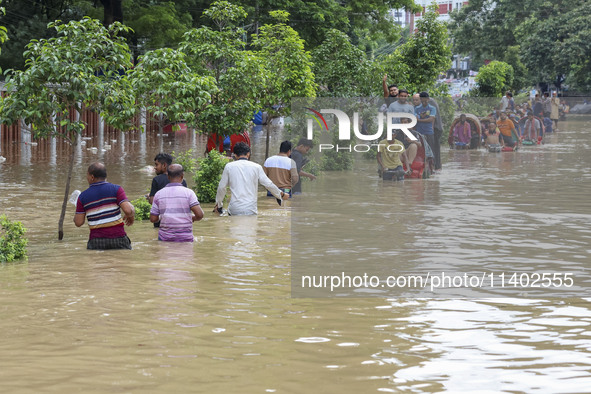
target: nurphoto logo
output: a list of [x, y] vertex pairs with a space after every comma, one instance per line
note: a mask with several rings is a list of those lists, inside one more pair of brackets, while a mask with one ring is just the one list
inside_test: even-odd
[[[373, 134], [363, 133], [360, 129], [360, 117], [359, 112], [354, 112], [352, 120], [345, 112], [337, 109], [321, 109], [318, 111], [308, 107], [303, 107], [310, 112], [307, 121], [307, 139], [312, 140], [314, 135], [315, 123], [320, 131], [330, 131], [323, 114], [331, 114], [335, 116], [338, 124], [338, 137], [340, 141], [351, 141], [352, 137], [351, 128], [351, 122], [354, 136], [363, 141], [374, 141], [382, 138], [384, 130], [384, 123], [386, 123], [386, 139], [393, 140], [393, 130], [401, 130], [412, 142], [418, 139], [409, 131], [418, 123], [415, 114], [396, 112], [388, 112], [385, 114], [380, 111], [376, 110], [377, 122], [377, 131]], [[379, 148], [379, 144], [350, 144], [349, 145], [319, 144], [319, 152], [327, 150], [365, 152], [369, 151], [373, 147]], [[406, 123], [401, 122], [404, 119], [411, 120]]]

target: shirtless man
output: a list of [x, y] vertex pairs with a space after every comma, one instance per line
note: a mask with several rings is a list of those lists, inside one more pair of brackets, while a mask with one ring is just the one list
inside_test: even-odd
[[485, 147], [490, 150], [499, 151], [501, 146], [500, 133], [496, 126], [496, 122], [489, 122], [487, 129], [484, 130], [484, 135], [486, 136], [485, 143]]

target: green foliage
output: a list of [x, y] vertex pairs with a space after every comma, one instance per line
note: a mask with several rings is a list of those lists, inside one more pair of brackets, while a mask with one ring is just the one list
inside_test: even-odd
[[[290, 14], [283, 11], [274, 11], [272, 15], [280, 21], [278, 23], [263, 25], [253, 39], [253, 48], [257, 50], [257, 56], [260, 62], [264, 65], [266, 73], [265, 78], [260, 80], [262, 87], [258, 97], [263, 107], [267, 108], [271, 116], [284, 116], [289, 115], [291, 108], [291, 98], [296, 97], [315, 97], [316, 87], [312, 70], [312, 62], [310, 53], [304, 50], [304, 42], [295, 30], [283, 22]], [[273, 105], [280, 105], [279, 110], [275, 111], [269, 108]]]
[[[113, 23], [107, 29], [97, 20], [86, 18], [80, 21], [74, 21], [64, 24], [59, 21], [50, 23], [47, 27], [56, 29], [56, 37], [48, 39], [32, 40], [24, 53], [26, 70], [8, 72], [6, 89], [9, 94], [0, 100], [0, 122], [11, 125], [22, 119], [26, 124], [30, 124], [34, 137], [61, 137], [75, 146], [86, 125], [80, 115], [84, 109], [90, 109], [100, 113], [106, 124], [123, 130], [131, 126], [131, 120], [136, 111], [135, 98], [127, 78], [120, 78], [120, 72], [132, 67], [129, 48], [121, 35], [130, 30], [119, 23]], [[59, 239], [63, 239], [63, 225], [76, 149], [72, 148], [61, 214], [58, 224], [59, 228]]]
[[196, 125], [200, 131], [209, 134], [215, 133], [219, 135], [235, 134], [242, 132], [252, 117], [254, 112], [259, 109], [258, 99], [260, 94], [261, 84], [269, 77], [263, 61], [253, 52], [244, 50], [245, 46], [241, 39], [245, 33], [243, 29], [233, 27], [239, 18], [245, 15], [241, 7], [225, 2], [214, 2], [206, 14], [212, 17], [218, 27], [217, 31], [205, 26], [198, 29], [192, 29], [186, 33], [179, 50], [187, 55], [187, 62], [192, 72], [198, 75], [207, 76], [214, 79], [216, 89], [212, 91], [208, 105], [196, 114]]
[[5, 43], [3, 52], [0, 56], [0, 67], [3, 69], [22, 69], [24, 65], [23, 51], [25, 50], [25, 46], [33, 39], [51, 38], [54, 34], [47, 28], [47, 24], [57, 19], [67, 22], [73, 19], [79, 20], [85, 15], [78, 5], [78, 1], [70, 0], [54, 0], [34, 1], [12, 0], [3, 0], [2, 4], [5, 8], [6, 12], [6, 16], [2, 18], [2, 22], [8, 28], [7, 35], [8, 41]]
[[129, 81], [137, 98], [138, 110], [140, 105], [157, 118], [161, 128], [164, 122], [176, 123], [181, 121], [191, 125], [195, 124], [196, 114], [204, 110], [211, 98], [211, 94], [218, 91], [213, 76], [201, 76], [192, 70], [187, 63], [185, 54], [179, 50], [164, 48], [148, 52], [140, 58], [139, 65], [129, 72]]
[[[559, 87], [566, 80], [570, 84], [591, 89], [591, 49], [588, 44], [591, 39], [589, 20], [591, 16], [591, 3], [585, 0], [537, 0], [515, 1], [471, 0], [468, 5], [453, 13], [450, 28], [454, 43], [455, 50], [460, 53], [470, 53], [475, 63], [481, 63], [488, 59], [503, 60], [514, 67], [515, 78], [512, 88], [517, 91], [524, 83], [552, 82]], [[522, 75], [527, 70], [526, 77]]]
[[26, 230], [20, 221], [11, 221], [4, 215], [0, 215], [0, 262], [9, 262], [26, 258], [27, 254], [26, 248], [28, 241], [24, 236]]
[[522, 51], [521, 55], [524, 63], [536, 81], [550, 81], [560, 87], [566, 75], [568, 82], [582, 89], [591, 89], [591, 48], [589, 44], [591, 40], [591, 30], [588, 23], [591, 18], [591, 2], [580, 0], [567, 2], [561, 1], [544, 3], [540, 8], [539, 12], [524, 21], [518, 28], [516, 33], [521, 43]]
[[[0, 54], [1, 52], [1, 47], [4, 42], [8, 39], [7, 33], [7, 29], [3, 26], [0, 26]], [[5, 13], [5, 9], [2, 7], [0, 7], [0, 15], [4, 15]], [[0, 0], [0, 4], [2, 1]], [[1, 67], [0, 70], [1, 72]]]
[[486, 65], [481, 67], [477, 76], [476, 79], [478, 86], [475, 92], [475, 96], [482, 97], [502, 97], [505, 92], [511, 88], [513, 82], [514, 74], [512, 66], [504, 62], [494, 61]]
[[246, 18], [247, 14], [243, 7], [234, 5], [227, 1], [220, 0], [212, 3], [211, 5], [203, 14], [213, 21], [220, 32], [232, 27], [236, 27], [238, 22]]
[[400, 46], [396, 51], [399, 54], [401, 62], [407, 66], [406, 75], [408, 79], [406, 87], [409, 92], [414, 92], [425, 91], [433, 88], [439, 74], [446, 71], [449, 67], [451, 62], [451, 50], [447, 43], [448, 38], [447, 33], [447, 25], [443, 22], [437, 20], [438, 17], [437, 6], [431, 5], [428, 9], [423, 18], [416, 23], [416, 31], [407, 42]]
[[432, 4], [428, 9], [423, 18], [417, 22], [415, 33], [410, 36], [408, 40], [400, 46], [392, 53], [379, 60], [381, 75], [387, 74], [391, 81], [395, 81], [399, 87], [406, 88], [412, 95], [412, 92], [428, 91], [434, 88], [438, 75], [449, 68], [451, 60], [451, 51], [447, 41], [447, 29], [446, 24], [437, 20], [438, 13]]
[[506, 1], [486, 0], [472, 0], [459, 10], [452, 12], [449, 27], [454, 44], [455, 53], [471, 54], [476, 64], [483, 64], [484, 60], [505, 59], [505, 52], [508, 47], [517, 45], [524, 42], [516, 38], [515, 28], [524, 20], [524, 16], [536, 11], [540, 3], [547, 0]]
[[177, 153], [174, 151], [170, 154], [174, 157], [174, 162], [182, 166], [186, 176], [187, 173], [194, 173], [198, 165], [198, 160], [194, 158], [194, 152], [192, 148], [188, 150]]
[[[78, 22], [74, 21], [64, 24], [59, 21], [49, 24], [49, 28], [56, 28], [57, 37], [46, 40], [34, 40], [29, 43], [25, 52], [27, 70], [21, 71], [13, 71], [8, 74], [7, 83], [7, 91], [11, 93], [0, 102], [1, 121], [7, 124], [11, 124], [21, 119], [32, 126], [35, 137], [61, 136], [74, 144], [76, 135], [81, 133], [85, 126], [84, 122], [78, 117], [70, 117], [71, 110], [81, 113], [84, 108], [92, 109], [101, 112], [106, 123], [115, 127], [126, 128], [126, 121], [133, 116], [135, 103], [131, 89], [117, 74], [122, 68], [131, 67], [130, 53], [124, 39], [118, 35], [129, 29], [117, 22], [105, 29], [99, 21], [86, 18]], [[56, 124], [62, 126], [56, 128], [51, 120], [54, 114]]]
[[139, 198], [131, 201], [131, 202], [135, 209], [135, 220], [148, 220], [150, 216], [151, 205], [148, 200], [144, 196]]
[[229, 159], [215, 150], [210, 151], [206, 157], [197, 160], [199, 165], [199, 167], [194, 178], [195, 182], [195, 191], [200, 202], [201, 203], [205, 203], [214, 202], [216, 197], [218, 187], [224, 167], [228, 163]]
[[337, 3], [347, 9], [347, 16], [349, 23], [349, 33], [354, 44], [363, 45], [363, 49], [367, 50], [376, 49], [371, 47], [371, 44], [381, 40], [385, 40], [389, 42], [396, 42], [400, 37], [400, 30], [390, 14], [393, 9], [399, 9], [403, 8], [413, 12], [417, 12], [422, 11], [422, 7], [418, 6], [413, 0], [351, 0]]
[[179, 12], [176, 8], [174, 2], [162, 2], [158, 4], [141, 5], [136, 3], [132, 6], [125, 9], [126, 15], [125, 19], [126, 23], [133, 31], [131, 41], [135, 43], [142, 43], [142, 48], [137, 48], [134, 52], [137, 56], [141, 53], [143, 48], [158, 48], [176, 46], [182, 39], [183, 34], [192, 27], [192, 18], [190, 14], [185, 12]]
[[514, 73], [513, 83], [511, 85], [511, 90], [516, 94], [522, 89], [528, 86], [527, 69], [521, 60], [520, 53], [522, 48], [518, 45], [514, 46], [511, 46], [506, 49], [504, 60], [505, 62], [513, 67]]
[[318, 96], [331, 97], [344, 97], [369, 96], [372, 90], [372, 86], [375, 82], [370, 75], [370, 64], [361, 50], [353, 45], [346, 34], [333, 28], [327, 33], [325, 41], [312, 52], [313, 64], [313, 71], [317, 82], [320, 86]]
[[[340, 142], [341, 146], [344, 143], [338, 139], [338, 133], [334, 133], [332, 139], [332, 144], [336, 147], [333, 149], [323, 152], [322, 153], [321, 169], [325, 171], [343, 171], [352, 169], [353, 165], [353, 153], [345, 150], [337, 151], [336, 148]], [[351, 145], [355, 143], [354, 141], [351, 141]]]
[[443, 127], [443, 131], [441, 136], [440, 141], [446, 143], [449, 135], [449, 131], [454, 118], [455, 114], [456, 105], [452, 98], [448, 95], [443, 95], [435, 97], [439, 106], [439, 110], [442, 120]]

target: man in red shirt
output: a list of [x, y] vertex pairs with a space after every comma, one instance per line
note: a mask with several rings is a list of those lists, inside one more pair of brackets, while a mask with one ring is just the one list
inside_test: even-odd
[[131, 243], [124, 229], [124, 223], [130, 226], [134, 221], [134, 209], [121, 186], [106, 182], [107, 172], [103, 163], [96, 162], [90, 165], [87, 172], [87, 180], [89, 184], [89, 188], [81, 193], [78, 198], [74, 222], [77, 227], [82, 226], [87, 218], [90, 229], [90, 234], [86, 249], [131, 249]]

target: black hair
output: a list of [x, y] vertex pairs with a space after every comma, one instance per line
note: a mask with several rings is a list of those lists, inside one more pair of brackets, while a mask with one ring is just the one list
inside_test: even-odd
[[107, 177], [107, 173], [106, 168], [104, 164], [99, 162], [98, 162], [91, 164], [88, 168], [88, 173], [98, 179], [104, 179]]
[[165, 153], [159, 153], [155, 156], [154, 161], [157, 162], [164, 164], [168, 164], [166, 165], [169, 166], [171, 165], [173, 161], [173, 157], [169, 154]]
[[425, 91], [419, 93], [419, 97], [424, 98], [428, 98], [429, 96], [429, 94]]
[[395, 84], [391, 84], [393, 85], [389, 85], [388, 88], [389, 89], [393, 88], [391, 87], [396, 87], [397, 89], [397, 85]]
[[399, 96], [402, 92], [403, 93], [409, 94], [407, 90], [405, 89], [400, 89], [398, 93]]
[[286, 140], [287, 141], [283, 141], [280, 146], [280, 153], [287, 153], [292, 149], [292, 145], [290, 141]]
[[238, 157], [247, 155], [250, 151], [250, 147], [245, 143], [243, 142], [239, 142], [237, 143], [236, 143], [233, 149], [233, 151], [234, 155]]
[[313, 141], [308, 139], [302, 136], [298, 142], [298, 146], [303, 146], [312, 148], [313, 146]]

